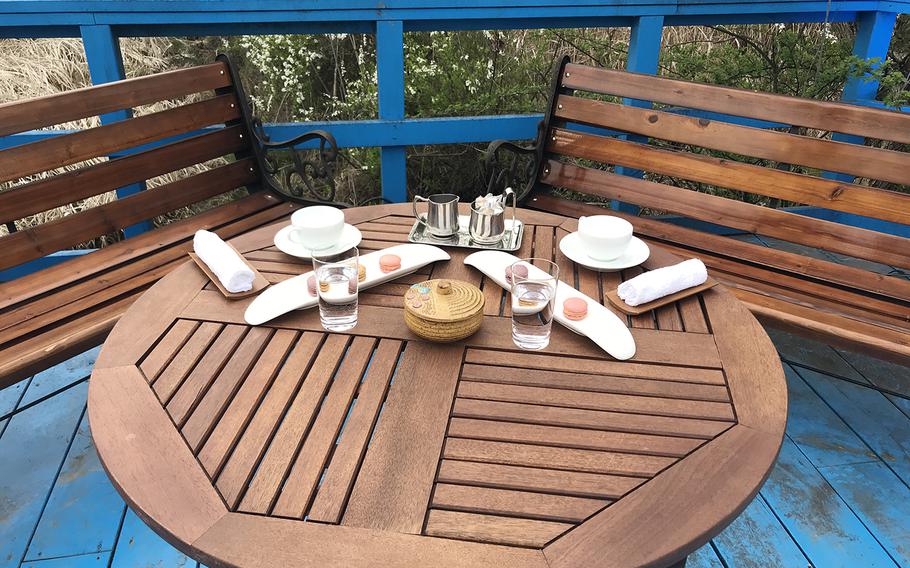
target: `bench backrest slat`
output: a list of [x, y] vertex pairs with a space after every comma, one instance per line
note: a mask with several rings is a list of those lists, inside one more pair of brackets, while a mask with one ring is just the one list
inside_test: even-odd
[[0, 152], [0, 183], [17, 179], [47, 170], [52, 165], [58, 167], [69, 165], [182, 134], [216, 124], [221, 124], [239, 118], [236, 99], [232, 94], [228, 94], [170, 109], [69, 134], [18, 146]]
[[0, 223], [4, 223], [46, 211], [61, 205], [117, 189], [126, 185], [146, 180], [163, 172], [174, 171], [213, 159], [229, 153], [240, 152], [246, 147], [246, 141], [240, 137], [244, 131], [241, 126], [232, 126], [215, 130], [168, 145], [155, 148], [32, 182], [10, 191], [0, 193]]
[[816, 129], [910, 144], [910, 116], [899, 112], [881, 110], [855, 105], [786, 96], [670, 79], [648, 75], [596, 68], [569, 63], [565, 69], [561, 82], [562, 87], [707, 111]]
[[795, 135], [790, 133], [738, 125], [716, 120], [701, 119], [667, 112], [563, 95], [558, 98], [555, 116], [564, 120], [608, 128], [664, 140], [775, 161], [848, 174], [910, 186], [910, 154], [860, 145]]
[[910, 224], [910, 195], [754, 165], [729, 159], [712, 157], [699, 154], [666, 150], [634, 142], [555, 128], [548, 139], [548, 152], [624, 166], [740, 191], [869, 216], [899, 223]]
[[908, 239], [770, 208], [760, 207], [712, 195], [703, 194], [662, 184], [589, 168], [548, 160], [545, 165], [547, 183], [601, 197], [635, 203], [646, 208], [664, 211], [749, 232], [755, 232], [792, 242], [797, 242], [851, 256], [910, 269], [910, 256], [907, 251]]
[[99, 85], [23, 101], [17, 101], [0, 104], [0, 136], [17, 133], [99, 115], [165, 100], [175, 99], [191, 94], [228, 87], [232, 84], [227, 64], [220, 62]]
[[99, 235], [113, 232], [146, 219], [160, 212], [173, 210], [254, 182], [256, 178], [251, 157], [240, 160], [158, 188], [153, 188], [113, 202], [103, 207], [96, 207], [77, 214], [64, 217], [8, 235], [1, 242], [5, 252], [0, 258], [0, 269], [4, 269], [67, 247], [73, 242], [82, 242]]
[[[251, 134], [241, 112], [240, 93], [234, 84], [230, 66], [223, 61], [211, 64], [97, 86], [42, 98], [0, 105], [0, 134], [6, 134], [153, 103], [165, 103], [157, 111], [0, 150], [0, 184], [9, 186], [0, 191], [0, 222], [17, 229], [0, 239], [0, 270], [119, 231], [126, 227], [243, 187], [258, 188], [258, 169], [251, 155]], [[86, 208], [82, 200], [150, 179], [154, 187], [121, 199]], [[21, 220], [72, 203], [78, 212], [37, 225]], [[165, 183], [154, 178], [180, 172], [176, 180]]]

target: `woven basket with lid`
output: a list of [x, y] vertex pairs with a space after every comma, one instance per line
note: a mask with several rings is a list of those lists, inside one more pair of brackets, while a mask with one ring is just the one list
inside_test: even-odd
[[405, 322], [414, 333], [424, 339], [437, 342], [449, 342], [461, 340], [475, 333], [482, 323], [483, 315], [484, 297], [480, 289], [466, 282], [454, 280], [435, 279], [412, 285], [404, 296]]

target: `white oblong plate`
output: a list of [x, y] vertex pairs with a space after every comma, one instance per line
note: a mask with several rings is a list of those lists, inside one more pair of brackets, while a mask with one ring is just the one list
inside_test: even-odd
[[560, 251], [573, 261], [592, 270], [603, 272], [609, 272], [618, 271], [640, 265], [650, 257], [650, 250], [647, 243], [633, 235], [625, 253], [616, 259], [605, 261], [593, 259], [585, 253], [578, 232], [573, 232], [561, 239], [559, 243]]
[[[288, 225], [279, 230], [274, 237], [274, 243], [277, 248], [283, 252], [289, 255], [305, 259], [312, 258], [313, 250], [291, 240], [289, 235], [293, 229], [293, 225]], [[345, 224], [339, 242], [331, 248], [318, 251], [320, 254], [327, 255], [340, 253], [358, 245], [362, 239], [362, 234], [358, 228], [349, 224]]]
[[[619, 360], [628, 360], [635, 355], [636, 348], [634, 339], [624, 320], [620, 319], [609, 309], [561, 280], [557, 286], [554, 318], [559, 323], [573, 332], [586, 336], [611, 356]], [[505, 279], [505, 268], [521, 259], [508, 253], [497, 251], [482, 251], [468, 255], [463, 262], [476, 268], [503, 288], [508, 290], [512, 287]], [[582, 320], [569, 320], [563, 313], [563, 302], [572, 297], [579, 297], [587, 302], [589, 308], [588, 315]], [[529, 266], [532, 272], [539, 269]]]
[[[451, 257], [442, 249], [434, 246], [422, 244], [402, 244], [361, 255], [359, 260], [366, 270], [366, 277], [358, 287], [362, 290], [390, 281], [415, 271], [433, 262], [447, 260]], [[255, 298], [245, 311], [245, 321], [251, 325], [260, 325], [290, 311], [312, 307], [317, 304], [317, 298], [309, 293], [306, 282], [313, 272], [311, 271], [270, 286]], [[401, 268], [392, 272], [386, 273], [381, 270], [379, 260], [384, 254], [397, 254], [402, 258]]]

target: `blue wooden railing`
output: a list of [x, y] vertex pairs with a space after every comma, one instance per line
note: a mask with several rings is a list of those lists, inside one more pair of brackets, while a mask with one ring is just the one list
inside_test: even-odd
[[[0, 38], [82, 37], [93, 84], [124, 78], [118, 38], [134, 36], [181, 36], [310, 33], [372, 33], [376, 34], [378, 79], [378, 118], [371, 120], [342, 122], [273, 124], [267, 127], [275, 137], [285, 138], [316, 127], [332, 131], [341, 146], [380, 147], [382, 193], [393, 202], [406, 200], [405, 147], [411, 145], [481, 142], [499, 138], [532, 139], [540, 115], [453, 117], [418, 119], [405, 117], [403, 35], [406, 31], [594, 27], [631, 27], [631, 36], [626, 69], [655, 74], [664, 26], [784, 22], [855, 21], [859, 27], [854, 52], [859, 57], [871, 59], [886, 57], [897, 14], [910, 12], [910, 1], [837, 0], [401, 0], [0, 0]], [[855, 79], [845, 88], [844, 99], [860, 104], [875, 104], [876, 84]], [[58, 134], [36, 131], [0, 138], [0, 148]], [[121, 196], [143, 189], [142, 183], [119, 190]], [[119, 120], [128, 110], [102, 117], [102, 121]], [[147, 224], [129, 228], [127, 235], [146, 230]], [[845, 137], [839, 139], [856, 142], [855, 138]]]

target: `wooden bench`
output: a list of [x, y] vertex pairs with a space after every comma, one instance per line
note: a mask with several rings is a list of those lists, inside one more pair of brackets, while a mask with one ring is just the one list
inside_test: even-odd
[[[0, 238], [0, 270], [14, 267], [105, 235], [120, 235], [124, 228], [244, 187], [248, 195], [182, 220], [137, 235], [101, 249], [0, 284], [0, 388], [101, 342], [119, 317], [142, 291], [185, 260], [195, 231], [203, 227], [228, 238], [287, 216], [298, 202], [307, 202], [301, 190], [316, 187], [308, 175], [322, 176], [318, 198], [334, 199], [333, 171], [337, 148], [331, 135], [317, 130], [285, 142], [271, 143], [250, 111], [235, 71], [225, 56], [211, 64], [96, 86], [45, 97], [0, 105], [0, 137], [162, 101], [172, 101], [165, 109], [86, 129], [0, 150], [0, 184], [11, 186], [0, 193], [0, 222], [11, 231]], [[226, 157], [211, 168], [180, 179], [28, 228], [21, 219], [166, 174]], [[311, 140], [319, 140], [319, 159], [308, 161], [293, 151], [294, 161], [281, 166], [281, 154], [271, 153]], [[109, 156], [106, 160], [85, 165], [85, 160]], [[63, 166], [82, 165], [62, 172]]]
[[[835, 345], [862, 350], [903, 363], [910, 363], [910, 281], [896, 269], [910, 269], [910, 239], [740, 200], [738, 196], [750, 196], [752, 202], [781, 200], [910, 226], [910, 194], [822, 176], [823, 171], [910, 187], [910, 154], [865, 144], [857, 145], [816, 137], [821, 132], [837, 132], [874, 140], [910, 144], [910, 115], [885, 110], [733, 89], [571, 64], [566, 57], [555, 70], [549, 107], [535, 147], [524, 148], [498, 140], [488, 150], [488, 165], [509, 164], [509, 169], [491, 170], [494, 184], [516, 183], [521, 176], [519, 153], [534, 157], [523, 199], [526, 206], [576, 216], [605, 213], [601, 205], [562, 198], [560, 188], [599, 200], [620, 200], [652, 211], [686, 217], [697, 222], [680, 223], [652, 217], [612, 213], [630, 218], [639, 234], [683, 256], [698, 257], [766, 324], [816, 337]], [[708, 230], [709, 223], [786, 242], [771, 248]], [[769, 129], [749, 127], [717, 119], [717, 114], [790, 125], [800, 128]], [[618, 174], [613, 167], [646, 171], [644, 179]], [[719, 190], [708, 193], [692, 190], [698, 184]], [[687, 114], [666, 107], [693, 109]], [[642, 101], [658, 103], [661, 111]]]

